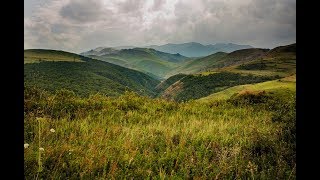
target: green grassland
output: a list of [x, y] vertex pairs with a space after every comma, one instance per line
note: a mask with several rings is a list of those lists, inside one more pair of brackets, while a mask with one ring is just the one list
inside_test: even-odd
[[[126, 68], [106, 62], [66, 52], [42, 50], [25, 51], [24, 77], [25, 81], [24, 96], [24, 143], [30, 145], [24, 149], [24, 167], [26, 179], [296, 179], [296, 105], [295, 44], [267, 50], [260, 49], [242, 50], [228, 54], [220, 53], [221, 57], [211, 62], [213, 55], [195, 63], [195, 59], [175, 59], [149, 49], [126, 50], [122, 53], [107, 56], [114, 61], [120, 60], [132, 69]], [[183, 63], [190, 74], [176, 74], [161, 82], [155, 78], [172, 72]], [[134, 70], [138, 65], [148, 70], [143, 73]], [[47, 57], [47, 60], [36, 61], [36, 58]], [[162, 67], [154, 74], [152, 68]], [[32, 62], [29, 57], [36, 57]], [[196, 71], [191, 70], [194, 66]]]
[[[228, 101], [212, 101], [208, 103], [193, 101], [181, 103], [159, 99], [152, 99], [128, 92], [117, 98], [106, 97], [98, 94], [85, 98], [81, 98], [69, 91], [61, 90], [53, 94], [41, 90], [37, 88], [25, 87], [25, 132], [24, 141], [30, 145], [24, 150], [26, 179], [90, 179], [227, 179], [295, 179], [295, 99], [294, 92], [287, 93], [282, 96], [275, 94], [267, 94], [240, 95]], [[40, 146], [45, 151], [39, 151]], [[54, 128], [55, 132], [49, 130]]]
[[173, 75], [176, 73], [195, 74], [207, 74], [214, 73], [224, 71], [228, 71], [238, 73], [248, 74], [269, 76], [276, 75], [283, 77], [290, 75], [295, 73], [296, 67], [296, 44], [292, 44], [290, 45], [277, 47], [271, 50], [267, 49], [259, 49], [255, 48], [238, 50], [230, 53], [217, 53], [201, 58], [194, 59], [186, 62], [176, 69], [169, 74]]
[[267, 49], [249, 48], [251, 49], [244, 49], [235, 51], [230, 53], [218, 52], [214, 54], [205, 57], [192, 59], [186, 62], [171, 72], [170, 73], [170, 74], [181, 73], [190, 74], [202, 72], [212, 71], [217, 70], [221, 68], [230, 66], [242, 64], [245, 62], [249, 62], [256, 59], [265, 54], [270, 50]]
[[[127, 90], [131, 90], [143, 95], [155, 96], [154, 88], [159, 82], [159, 81], [143, 73], [105, 62], [81, 56], [77, 56], [82, 62], [74, 62], [67, 58], [77, 55], [69, 53], [68, 56], [58, 55], [58, 57], [63, 57], [67, 61], [43, 61], [39, 63], [26, 63], [24, 66], [24, 80], [27, 85], [32, 85], [53, 92], [63, 88], [71, 90], [77, 94], [83, 96], [88, 96], [89, 94], [99, 92], [109, 96], [117, 96], [124, 93]], [[40, 57], [44, 54], [50, 54], [47, 50], [38, 50], [32, 53]], [[55, 59], [55, 58], [51, 53], [51, 58]], [[28, 50], [25, 54], [29, 54]]]
[[246, 92], [257, 91], [264, 91], [272, 93], [285, 93], [288, 91], [296, 91], [296, 80], [295, 75], [276, 80], [263, 82], [262, 83], [250, 84], [235, 86], [219, 92], [215, 93], [212, 94], [206, 97], [200, 99], [197, 101], [205, 102], [209, 102], [219, 100], [226, 100], [233, 96], [234, 94]]
[[[296, 73], [296, 56], [295, 51], [293, 52], [289, 52], [283, 51], [281, 52], [276, 48], [267, 53], [265, 56], [249, 62], [238, 65], [231, 66], [224, 69], [233, 72], [243, 73], [248, 74], [248, 73], [258, 75], [277, 75], [281, 77], [285, 77]], [[292, 49], [292, 46], [288, 46], [287, 48], [291, 47]]]
[[228, 54], [223, 52], [219, 52], [202, 58], [195, 58], [185, 62], [177, 68], [170, 72], [167, 76], [176, 74], [177, 73], [191, 74], [195, 73], [200, 72], [207, 68], [207, 66], [213, 64], [215, 61], [224, 57]]
[[[167, 80], [169, 81], [164, 81], [163, 84], [168, 84], [166, 89], [161, 91], [158, 96], [163, 98], [168, 99], [179, 101], [185, 101], [193, 99], [198, 99], [209, 95], [215, 92], [218, 92], [230, 87], [239, 85], [256, 83], [270, 80], [279, 78], [276, 76], [256, 76], [249, 74], [232, 73], [227, 71], [225, 72], [213, 73], [206, 75], [199, 74], [193, 75], [186, 75], [181, 78], [174, 78], [178, 75], [172, 77]], [[173, 79], [177, 82], [172, 81]]]
[[[296, 44], [278, 47], [270, 50], [266, 49], [245, 49], [236, 51], [229, 53], [217, 53], [203, 58], [192, 60], [187, 62], [187, 66], [183, 66], [177, 69], [178, 73], [180, 71], [187, 73], [184, 78], [178, 78], [174, 75], [161, 83], [157, 88], [158, 96], [168, 99], [179, 101], [202, 98], [214, 93], [221, 91], [234, 86], [241, 85], [263, 82], [269, 80], [278, 79], [290, 76], [296, 74]], [[193, 72], [192, 74], [188, 74], [188, 72]], [[165, 84], [166, 86], [160, 86], [160, 85]]]

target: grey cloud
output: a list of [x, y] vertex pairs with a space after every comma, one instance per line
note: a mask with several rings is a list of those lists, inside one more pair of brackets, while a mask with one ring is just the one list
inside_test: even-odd
[[124, 13], [130, 13], [140, 11], [140, 10], [143, 6], [144, 5], [143, 2], [145, 1], [141, 0], [127, 0], [123, 2], [119, 2], [117, 3], [119, 10], [119, 12]]
[[60, 15], [64, 18], [65, 18], [78, 22], [90, 22], [99, 20], [104, 12], [102, 10], [103, 4], [98, 0], [71, 0], [70, 3], [63, 7], [60, 11]]
[[261, 19], [266, 19], [273, 20], [276, 22], [284, 24], [290, 24], [294, 26], [296, 25], [296, 5], [295, 0], [253, 0], [251, 4], [252, 4], [251, 8], [249, 9], [249, 13], [255, 17]]
[[158, 11], [162, 9], [164, 4], [166, 3], [166, 0], [154, 0], [153, 5], [151, 9], [151, 10], [156, 11]]
[[141, 46], [153, 44], [180, 43], [193, 41], [208, 44], [220, 42], [229, 42], [243, 44], [249, 44], [253, 46], [270, 48], [288, 43], [295, 42], [296, 28], [296, 13], [295, 8], [296, 4], [294, 0], [215, 0], [157, 0], [147, 3], [143, 0], [127, 0], [119, 2], [118, 0], [72, 0], [68, 1], [62, 0], [55, 0], [36, 10], [32, 17], [25, 17], [25, 48], [42, 48], [63, 49], [75, 52], [79, 52], [99, 46], [109, 46], [128, 45]]

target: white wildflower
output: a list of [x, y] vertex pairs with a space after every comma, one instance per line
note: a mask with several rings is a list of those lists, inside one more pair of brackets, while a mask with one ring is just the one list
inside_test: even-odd
[[40, 151], [44, 151], [44, 148], [39, 148]]
[[54, 133], [56, 131], [53, 129], [54, 128], [50, 129], [50, 132]]
[[29, 147], [29, 144], [27, 143], [25, 143], [24, 146], [25, 149]]

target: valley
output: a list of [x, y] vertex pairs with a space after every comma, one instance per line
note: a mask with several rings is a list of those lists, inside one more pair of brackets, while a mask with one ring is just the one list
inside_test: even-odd
[[[25, 167], [25, 175], [28, 180], [37, 177], [41, 179], [206, 179], [289, 179], [295, 176], [296, 172], [296, 44], [292, 44], [268, 49], [250, 47], [241, 49], [234, 45], [223, 52], [218, 50], [210, 54], [206, 51], [200, 51], [195, 57], [192, 51], [184, 50], [191, 53], [176, 53], [178, 47], [172, 48], [173, 43], [166, 46], [138, 47], [101, 47], [78, 54], [61, 51], [41, 49], [29, 49], [24, 51], [24, 115], [24, 140], [29, 146], [24, 149]], [[199, 44], [186, 43], [181, 47]]]

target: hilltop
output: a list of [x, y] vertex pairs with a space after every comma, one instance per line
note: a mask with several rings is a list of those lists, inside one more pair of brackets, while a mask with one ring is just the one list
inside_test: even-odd
[[[171, 54], [158, 51], [153, 49], [147, 48], [135, 48], [131, 49], [123, 49], [119, 50], [111, 49], [102, 49], [94, 54], [98, 54], [104, 51], [101, 55], [86, 55], [89, 57], [116, 64], [125, 67], [133, 69], [138, 70], [145, 73], [150, 74], [160, 79], [164, 77], [167, 73], [177, 67], [179, 63], [186, 61], [188, 57], [185, 57], [179, 54]], [[84, 54], [89, 54], [88, 52]]]
[[28, 49], [24, 51], [24, 63], [33, 63], [45, 61], [59, 61], [78, 62], [84, 62], [81, 56], [76, 54], [64, 51], [57, 50], [43, 49]]
[[[37, 49], [39, 50], [25, 50], [25, 62], [27, 62], [24, 67], [24, 80], [27, 85], [34, 85], [50, 91], [54, 91], [63, 88], [71, 90], [78, 94], [85, 96], [95, 92], [99, 92], [111, 96], [116, 96], [122, 94], [127, 90], [138, 92], [139, 94], [152, 96], [155, 95], [154, 88], [159, 82], [159, 81], [143, 73], [106, 62], [101, 61], [75, 54], [61, 51], [45, 50]], [[35, 60], [42, 59], [39, 61]]]
[[[95, 57], [105, 57], [117, 62], [138, 64], [142, 62], [141, 68], [147, 67], [145, 62], [162, 63], [173, 67], [170, 72], [175, 74], [161, 82], [141, 72], [99, 60], [67, 52], [50, 50], [25, 50], [24, 127], [24, 166], [26, 179], [37, 177], [41, 179], [184, 179], [290, 179], [296, 175], [296, 80], [295, 69], [296, 61], [295, 44], [271, 49], [259, 49], [255, 48], [239, 50], [229, 53], [220, 52], [201, 58], [180, 58], [179, 53], [175, 56], [152, 49], [140, 48], [116, 50], [113, 52]], [[148, 69], [154, 71], [160, 65]], [[107, 48], [104, 52], [111, 51]]]
[[[220, 52], [201, 58], [196, 58], [184, 63], [178, 68], [167, 74], [172, 75], [179, 73], [187, 73], [185, 74], [200, 73], [213, 71], [222, 71], [226, 70], [234, 72], [245, 72], [243, 71], [238, 71], [242, 69], [249, 70], [253, 70], [250, 72], [255, 74], [268, 73], [276, 73], [276, 72], [280, 75], [284, 76], [289, 74], [281, 73], [282, 72], [295, 72], [295, 58], [296, 60], [295, 44], [290, 45], [277, 47], [272, 49], [263, 49], [255, 48], [245, 49], [234, 51], [230, 53], [226, 53]], [[261, 72], [257, 72], [258, 69]]]
[[148, 48], [152, 48], [161, 51], [169, 53], [179, 53], [185, 56], [190, 57], [200, 57], [205, 56], [216, 53], [217, 52], [224, 52], [228, 53], [236, 50], [243, 49], [253, 48], [252, 46], [248, 45], [241, 45], [230, 43], [219, 43], [212, 45], [213, 44], [208, 45], [204, 45], [199, 43], [193, 42], [188, 42], [190, 43], [174, 44], [170, 43], [168, 44], [158, 46], [156, 45], [147, 46]]
[[158, 96], [163, 98], [182, 101], [201, 98], [234, 86], [248, 84], [257, 83], [286, 77], [296, 73], [296, 65], [295, 44], [279, 47], [272, 49], [259, 49], [255, 48], [239, 50], [229, 53], [224, 53], [220, 52], [206, 57], [192, 60], [186, 63], [175, 71], [170, 73], [174, 74], [181, 73], [178, 75], [174, 75], [167, 79], [157, 86], [156, 91], [159, 92]]

